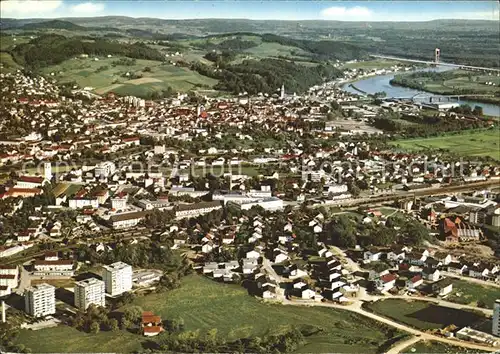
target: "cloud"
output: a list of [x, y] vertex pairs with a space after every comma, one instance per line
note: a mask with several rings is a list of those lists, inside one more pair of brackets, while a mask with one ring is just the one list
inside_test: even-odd
[[93, 15], [99, 13], [103, 11], [105, 7], [103, 3], [99, 3], [87, 2], [85, 3], [81, 3], [77, 5], [72, 6], [70, 10], [73, 14], [78, 15], [78, 14], [85, 15]]
[[62, 0], [5, 0], [0, 2], [0, 17], [5, 18], [10, 18], [49, 17], [56, 12], [56, 11], [62, 4]]
[[372, 14], [371, 10], [365, 7], [357, 6], [349, 8], [345, 7], [337, 6], [326, 8], [321, 11], [321, 17], [332, 20], [352, 21], [365, 20], [371, 18]]

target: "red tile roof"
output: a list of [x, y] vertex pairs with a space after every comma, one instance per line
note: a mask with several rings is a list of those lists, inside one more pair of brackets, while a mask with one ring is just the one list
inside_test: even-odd
[[388, 283], [395, 280], [397, 278], [396, 275], [392, 274], [388, 274], [386, 275], [385, 275], [381, 277], [380, 276], [380, 280], [384, 283]]

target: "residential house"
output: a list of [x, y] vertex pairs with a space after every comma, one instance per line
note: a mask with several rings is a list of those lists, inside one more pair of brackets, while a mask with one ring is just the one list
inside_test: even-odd
[[449, 278], [445, 278], [432, 284], [432, 291], [436, 294], [440, 296], [444, 296], [452, 292], [453, 287], [453, 283], [452, 279]]
[[439, 280], [440, 276], [440, 272], [438, 269], [430, 267], [427, 267], [423, 269], [422, 274], [424, 279], [434, 282]]
[[155, 336], [159, 334], [163, 331], [162, 321], [160, 316], [154, 315], [152, 312], [146, 311], [142, 313], [142, 318], [141, 325], [144, 337], [145, 336]]
[[392, 289], [395, 285], [397, 277], [396, 275], [392, 274], [386, 274], [376, 280], [376, 286], [378, 290], [383, 291], [388, 291]]
[[407, 289], [412, 290], [416, 289], [418, 287], [423, 284], [423, 279], [421, 275], [416, 275], [410, 279], [407, 280], [405, 285]]

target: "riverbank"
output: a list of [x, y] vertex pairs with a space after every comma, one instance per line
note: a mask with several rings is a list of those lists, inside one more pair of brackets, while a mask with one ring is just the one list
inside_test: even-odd
[[[360, 90], [366, 92], [367, 95], [372, 95], [378, 92], [385, 92], [387, 98], [396, 97], [410, 97], [427, 92], [431, 93], [437, 96], [443, 93], [443, 88], [438, 92], [431, 92], [399, 85], [392, 85], [391, 82], [394, 78], [396, 74], [392, 73], [391, 74], [377, 75], [350, 80], [341, 81], [337, 84], [345, 91], [355, 95], [359, 95]], [[478, 96], [478, 100], [470, 99], [460, 100], [456, 103], [467, 105], [471, 107], [480, 106], [483, 110], [483, 114], [486, 116], [500, 117], [500, 109], [499, 102], [494, 99], [492, 103], [488, 98]], [[410, 74], [420, 72], [441, 72], [451, 70], [447, 67], [438, 67], [434, 68], [428, 68], [425, 70], [419, 70], [407, 73]], [[488, 76], [491, 81], [493, 78], [492, 76]], [[356, 89], [350, 86], [352, 84]]]

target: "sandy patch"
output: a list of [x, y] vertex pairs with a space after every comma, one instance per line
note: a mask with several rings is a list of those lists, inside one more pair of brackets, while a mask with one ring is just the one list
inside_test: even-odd
[[153, 83], [162, 82], [162, 80], [150, 77], [144, 77], [142, 78], [134, 79], [126, 81], [125, 83], [130, 84], [137, 85], [149, 83]]

